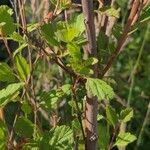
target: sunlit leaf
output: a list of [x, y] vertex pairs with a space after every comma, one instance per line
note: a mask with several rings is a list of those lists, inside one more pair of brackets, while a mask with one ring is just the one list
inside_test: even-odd
[[86, 88], [88, 95], [93, 96], [98, 96], [96, 97], [100, 100], [106, 100], [104, 99], [108, 100], [112, 99], [114, 96], [114, 92], [110, 85], [109, 85], [105, 82], [103, 80], [91, 78], [87, 78], [86, 84]]
[[131, 134], [132, 133], [126, 132], [128, 133], [119, 133], [119, 134], [114, 145], [115, 146], [125, 146], [129, 144], [130, 143], [134, 142], [136, 140], [136, 136]]
[[12, 97], [16, 94], [17, 94], [18, 91], [22, 88], [24, 84], [22, 83], [14, 83], [9, 85], [4, 89], [0, 90], [0, 107], [4, 106], [9, 102], [10, 102]]
[[123, 110], [122, 110], [120, 114], [120, 118], [123, 122], [127, 122], [130, 121], [133, 116], [133, 109], [131, 108], [127, 108]]

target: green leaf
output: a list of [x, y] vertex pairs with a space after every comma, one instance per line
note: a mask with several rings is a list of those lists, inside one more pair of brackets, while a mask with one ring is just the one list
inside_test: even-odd
[[41, 28], [42, 34], [46, 41], [52, 46], [59, 46], [59, 42], [55, 39], [55, 34], [54, 33], [56, 30], [56, 25], [52, 24], [44, 24]]
[[51, 90], [50, 92], [46, 92], [44, 91], [40, 93], [40, 105], [46, 109], [55, 109], [57, 106], [57, 104], [62, 96], [63, 96], [64, 93], [60, 91]]
[[122, 110], [120, 114], [120, 121], [121, 119], [124, 123], [130, 121], [133, 116], [133, 109], [131, 108], [127, 108], [123, 110]]
[[68, 46], [67, 47], [69, 54], [73, 59], [74, 61], [78, 60], [77, 61], [81, 59], [81, 54], [80, 47], [74, 44], [70, 43], [66, 45]]
[[102, 14], [106, 14], [105, 15], [114, 17], [119, 18], [120, 16], [120, 9], [116, 9], [112, 7], [106, 6], [107, 7], [102, 7], [100, 10], [101, 15]]
[[29, 33], [39, 28], [40, 24], [38, 23], [32, 23], [27, 25], [27, 30]]
[[49, 0], [53, 3], [51, 4], [54, 4], [56, 8], [57, 6], [60, 11], [61, 11], [65, 9], [70, 7], [71, 5], [71, 0], [60, 0], [58, 4], [58, 1], [56, 0]]
[[99, 134], [98, 143], [100, 148], [103, 149], [107, 149], [107, 145], [108, 147], [110, 137], [109, 132], [107, 128], [107, 125], [105, 123], [101, 122], [99, 122], [98, 125], [98, 136]]
[[16, 78], [15, 75], [10, 67], [5, 63], [0, 63], [0, 81], [5, 82], [14, 82]]
[[78, 35], [81, 35], [84, 31], [85, 29], [84, 18], [83, 14], [81, 14], [76, 16], [75, 15], [75, 20], [73, 20], [73, 24], [72, 22], [71, 26], [77, 29], [78, 33]]
[[7, 6], [4, 5], [0, 6], [0, 33], [3, 32], [1, 33], [5, 36], [12, 34], [15, 30], [15, 25], [13, 24], [13, 20], [11, 16], [12, 14], [12, 9], [11, 9]]
[[87, 78], [86, 85], [87, 94], [90, 96], [98, 96], [96, 97], [100, 100], [106, 100], [104, 99], [108, 100], [112, 99], [114, 96], [114, 92], [110, 85], [109, 85], [105, 82], [103, 80], [91, 78]]
[[114, 127], [115, 127], [118, 122], [118, 117], [116, 112], [115, 109], [114, 110], [111, 106], [107, 106], [106, 109], [106, 116], [109, 123]]
[[128, 133], [119, 133], [119, 134], [114, 145], [115, 146], [125, 146], [129, 144], [130, 143], [131, 143], [137, 139], [136, 136], [131, 134], [132, 133], [126, 132]]
[[32, 122], [26, 118], [22, 116], [23, 117], [18, 118], [18, 120], [16, 122], [15, 126], [15, 130], [19, 136], [29, 138], [31, 138], [33, 134], [34, 128], [34, 126]]
[[140, 23], [145, 22], [149, 20], [150, 20], [150, 6], [148, 4], [147, 7], [145, 7], [142, 11], [142, 12], [141, 16], [139, 20], [140, 20]]
[[70, 127], [63, 125], [61, 126], [59, 126], [54, 129], [55, 130], [51, 132], [53, 132], [53, 135], [50, 141], [50, 145], [55, 149], [62, 150], [60, 149], [64, 149], [64, 150], [71, 146], [71, 145], [73, 142], [73, 132], [70, 128]]
[[0, 150], [5, 150], [6, 148], [7, 141], [6, 128], [3, 122], [0, 120]]
[[26, 100], [22, 105], [21, 110], [22, 108], [22, 111], [26, 114], [30, 114], [32, 112], [31, 107], [27, 102]]
[[97, 38], [97, 45], [99, 50], [106, 50], [107, 48], [108, 42], [106, 41], [109, 41], [107, 36], [106, 35], [102, 30], [100, 33], [99, 31], [99, 34]]
[[98, 59], [94, 58], [95, 57], [91, 57], [83, 61], [84, 66], [91, 66], [97, 63], [98, 63]]
[[20, 45], [19, 48], [18, 48], [14, 51], [13, 56], [14, 57], [19, 53], [21, 53], [24, 48], [28, 46], [28, 44], [26, 43], [24, 43]]
[[26, 42], [22, 36], [16, 32], [14, 32], [14, 33], [10, 35], [10, 38], [14, 41], [21, 43], [26, 43]]
[[26, 81], [30, 73], [30, 69], [29, 65], [24, 57], [20, 54], [19, 54], [15, 56], [16, 68], [17, 66], [18, 73], [21, 80]]
[[68, 95], [72, 94], [71, 93], [71, 85], [70, 84], [66, 84], [62, 86], [61, 89], [63, 92], [64, 93]]
[[77, 29], [73, 27], [68, 27], [61, 30], [58, 30], [55, 34], [58, 38], [59, 40], [67, 43], [72, 42], [78, 35], [79, 34], [78, 29]]
[[119, 40], [122, 35], [123, 31], [122, 26], [119, 24], [115, 24], [112, 31], [113, 34], [116, 39]]
[[13, 96], [16, 94], [18, 95], [19, 90], [23, 87], [24, 84], [22, 83], [14, 83], [9, 85], [4, 89], [0, 90], [0, 107], [2, 107], [6, 105], [7, 103], [11, 101]]

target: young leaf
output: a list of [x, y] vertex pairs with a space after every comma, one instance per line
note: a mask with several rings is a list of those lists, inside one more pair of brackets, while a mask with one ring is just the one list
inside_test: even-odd
[[5, 63], [0, 63], [0, 81], [5, 82], [11, 82], [15, 81], [16, 78], [11, 68]]
[[30, 72], [30, 68], [29, 65], [24, 57], [20, 54], [16, 55], [15, 58], [16, 64], [20, 79], [24, 81], [26, 81], [28, 76], [29, 76]]
[[61, 30], [58, 30], [55, 34], [58, 38], [59, 40], [67, 43], [71, 42], [77, 37], [79, 33], [77, 29], [73, 27], [68, 27]]
[[130, 143], [131, 143], [136, 140], [136, 136], [131, 134], [132, 133], [126, 132], [128, 133], [119, 133], [119, 134], [114, 145], [115, 146], [125, 146], [129, 144]]
[[80, 47], [74, 44], [70, 43], [66, 45], [68, 46], [67, 47], [69, 54], [73, 59], [74, 60], [80, 60], [81, 58], [81, 56]]
[[0, 107], [2, 107], [6, 105], [10, 100], [11, 102], [11, 98], [16, 94], [17, 94], [18, 91], [23, 87], [23, 83], [16, 83], [8, 85], [5, 89], [0, 90]]
[[32, 137], [34, 129], [33, 123], [29, 120], [26, 118], [22, 116], [23, 117], [18, 118], [18, 120], [16, 122], [15, 126], [15, 130], [17, 133], [19, 135], [23, 137], [29, 138]]
[[115, 127], [118, 121], [118, 117], [116, 112], [115, 109], [114, 110], [111, 106], [107, 106], [106, 109], [106, 114], [108, 122], [114, 127]]
[[77, 15], [74, 22], [70, 25], [78, 30], [78, 34], [81, 35], [84, 31], [85, 29], [84, 18], [83, 14], [79, 14], [81, 15]]
[[91, 78], [87, 78], [86, 84], [86, 88], [88, 95], [97, 96], [98, 99], [101, 100], [106, 100], [104, 99], [108, 100], [112, 99], [114, 96], [114, 92], [110, 85], [109, 85], [105, 82], [103, 80]]
[[13, 20], [11, 16], [12, 14], [12, 10], [7, 6], [4, 5], [0, 6], [0, 35], [1, 33], [5, 36], [12, 34], [15, 30], [15, 25], [13, 24]]
[[101, 15], [102, 14], [106, 14], [105, 15], [114, 17], [119, 18], [120, 14], [120, 9], [114, 9], [116, 8], [105, 6], [107, 7], [102, 7], [100, 10]]
[[130, 121], [133, 116], [133, 109], [131, 108], [127, 108], [123, 110], [122, 110], [120, 114], [120, 121], [121, 119], [124, 123]]

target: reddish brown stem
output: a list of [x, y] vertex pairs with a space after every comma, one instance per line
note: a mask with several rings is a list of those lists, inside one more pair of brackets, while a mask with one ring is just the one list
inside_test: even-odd
[[[94, 97], [88, 97], [87, 95], [85, 110], [85, 128], [86, 138], [85, 149], [88, 150], [97, 150], [97, 114], [98, 106], [97, 99]], [[96, 37], [94, 21], [93, 6], [93, 1], [91, 0], [82, 0], [82, 4], [83, 12], [85, 20], [86, 31], [88, 43], [88, 51], [91, 56], [96, 57], [97, 57], [97, 52]], [[93, 70], [94, 74], [93, 77], [96, 78], [97, 76], [98, 71], [97, 70], [97, 65], [94, 65]]]
[[109, 58], [106, 66], [102, 72], [101, 77], [103, 77], [108, 70], [109, 70], [113, 63], [116, 58], [120, 52], [125, 42], [128, 37], [128, 33], [130, 30], [132, 25], [135, 24], [135, 23], [139, 17], [142, 9], [146, 3], [148, 1], [143, 1], [143, 2], [141, 5], [139, 0], [134, 0], [130, 14], [128, 18], [128, 20], [126, 24], [122, 35], [119, 41], [116, 49]]

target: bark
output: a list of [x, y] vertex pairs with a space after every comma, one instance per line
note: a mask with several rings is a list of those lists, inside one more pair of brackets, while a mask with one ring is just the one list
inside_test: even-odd
[[[86, 101], [85, 112], [85, 126], [86, 140], [85, 149], [88, 150], [97, 150], [97, 114], [97, 109], [98, 104], [97, 102], [97, 98], [93, 97], [87, 97]], [[88, 43], [87, 48], [88, 53], [89, 51], [90, 56], [97, 57], [97, 52], [96, 37], [94, 21], [93, 6], [93, 1], [91, 0], [82, 0], [82, 7], [85, 20], [86, 31]], [[93, 68], [94, 73], [93, 77], [96, 78], [97, 76], [97, 65], [94, 65]]]

